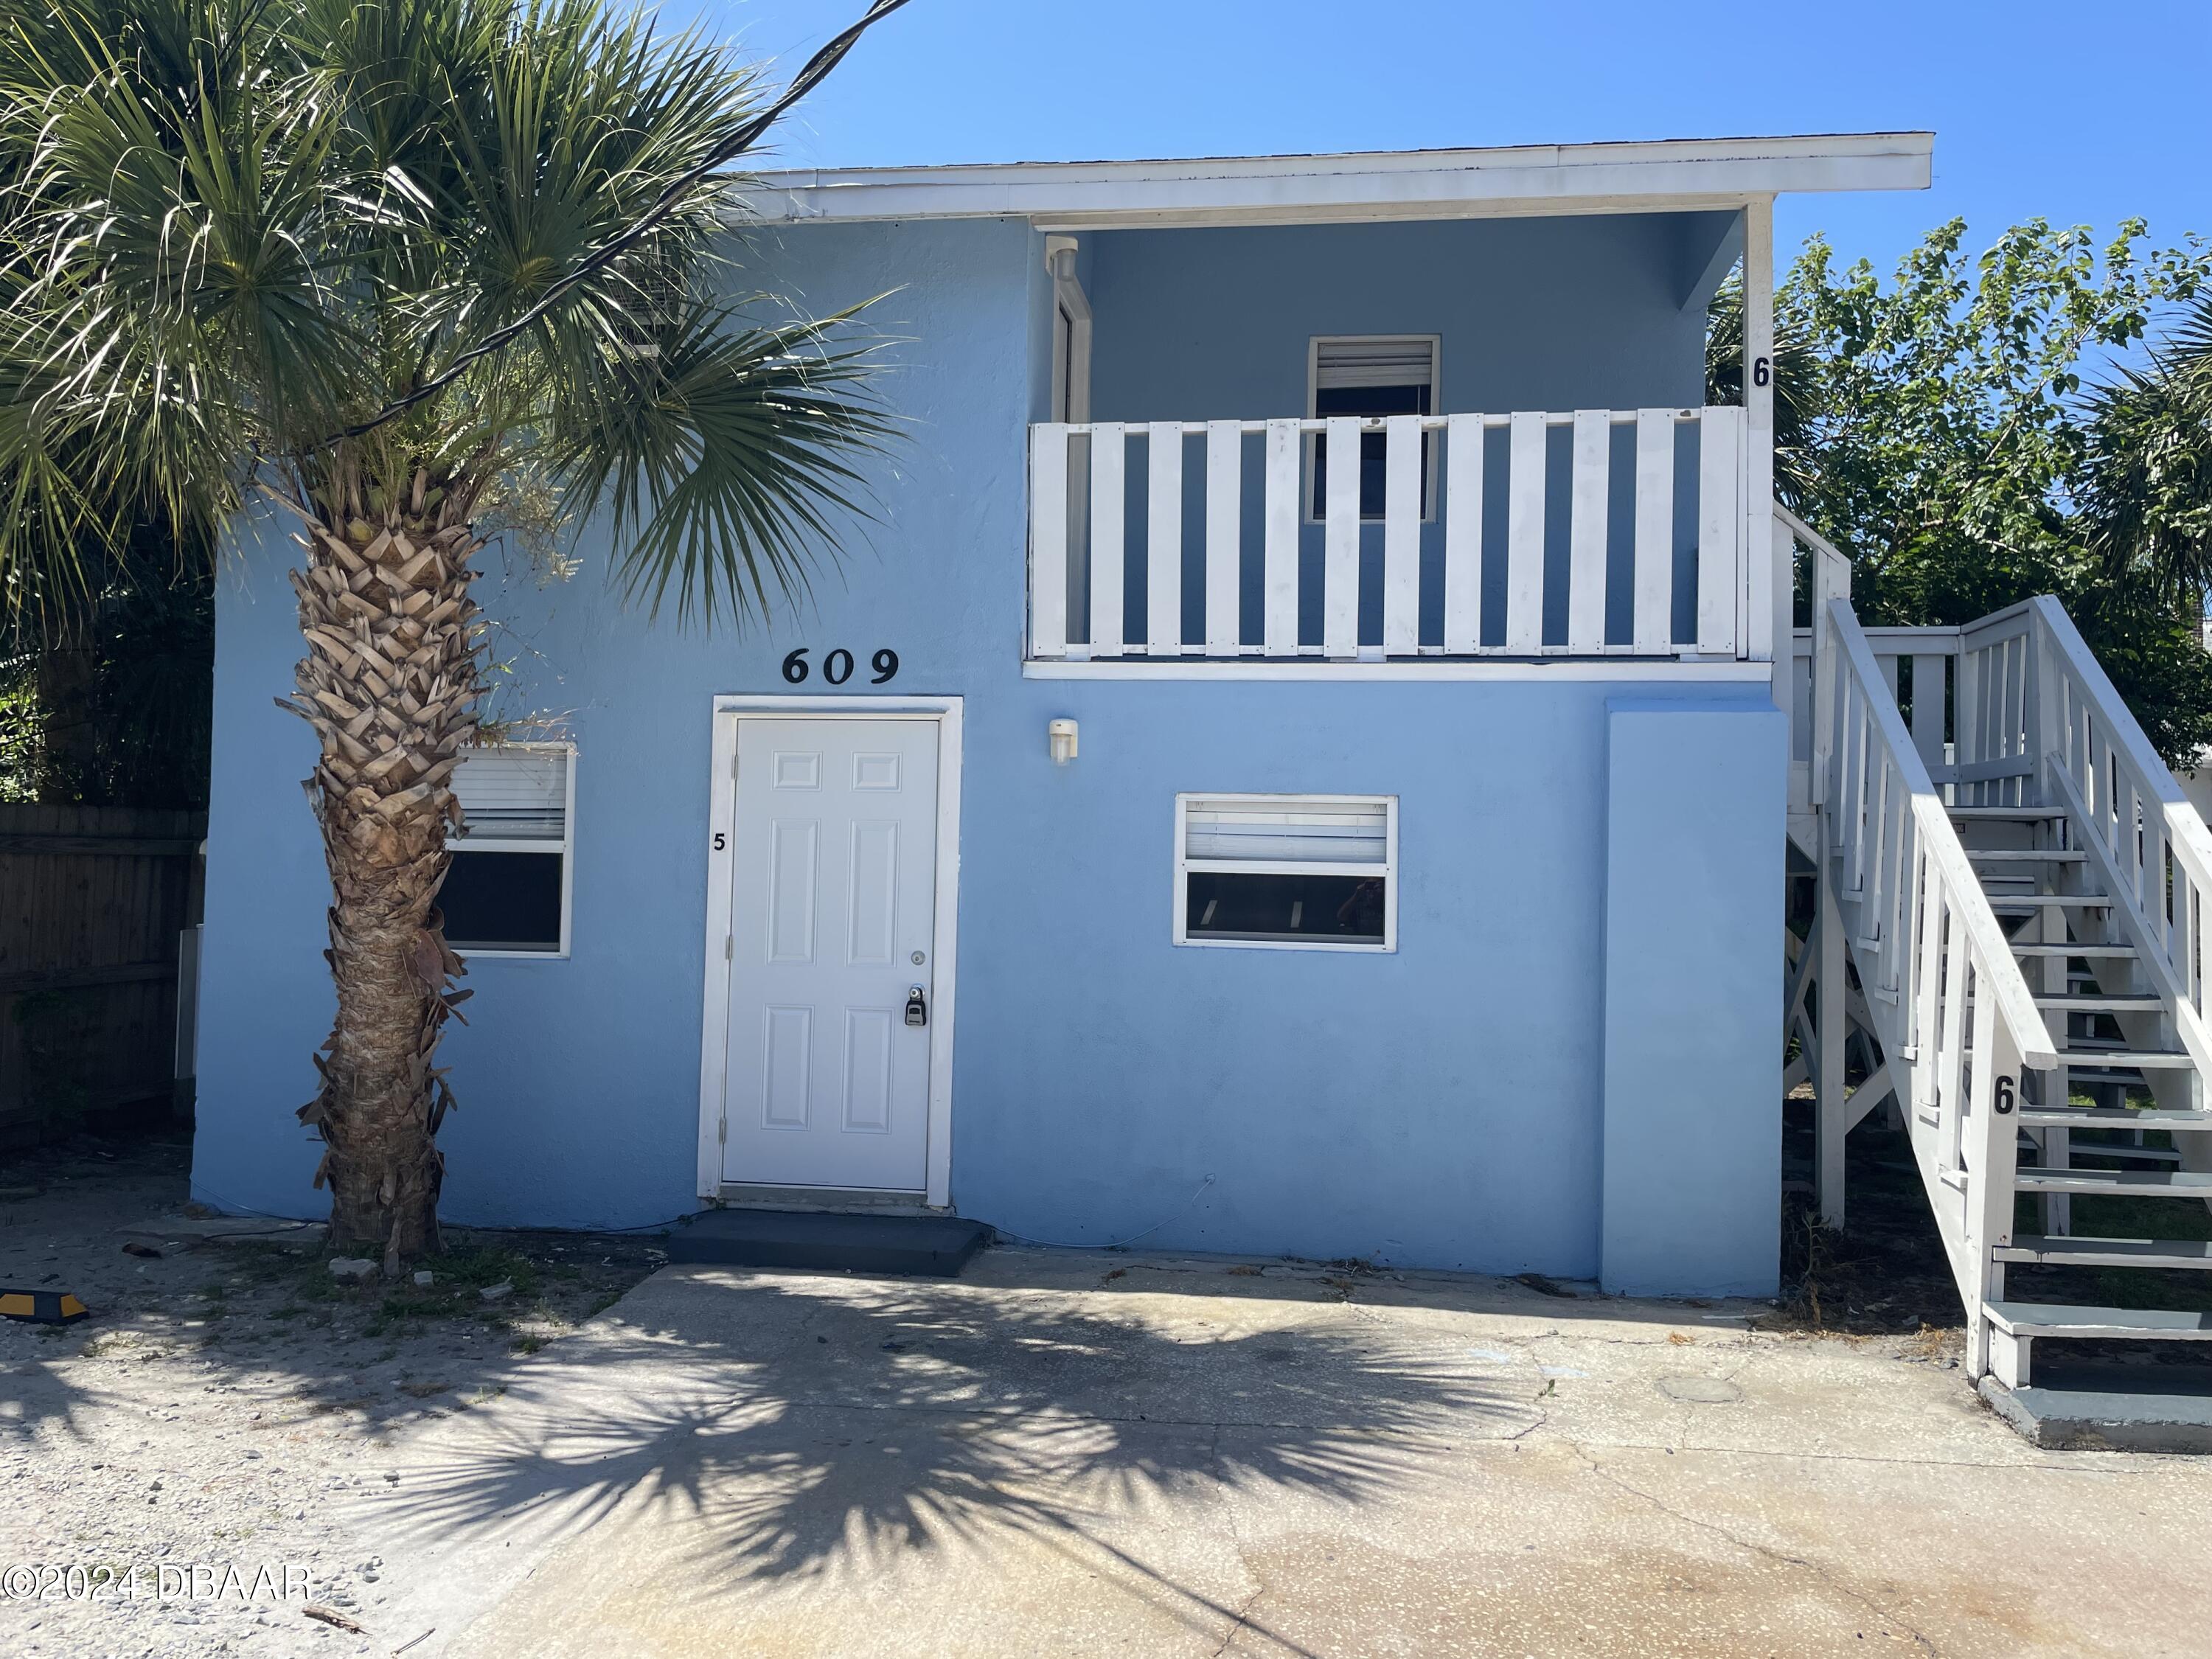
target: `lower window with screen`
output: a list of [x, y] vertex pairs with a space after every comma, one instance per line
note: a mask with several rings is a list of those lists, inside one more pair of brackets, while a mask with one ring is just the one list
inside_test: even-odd
[[574, 750], [564, 743], [484, 744], [465, 750], [453, 783], [462, 810], [462, 830], [451, 842], [451, 862], [439, 899], [447, 944], [461, 953], [565, 956], [568, 950], [568, 913]]
[[447, 942], [457, 951], [504, 951], [555, 953], [562, 949], [562, 857], [556, 854], [457, 850], [453, 855], [440, 898]]
[[1395, 799], [1385, 797], [1188, 795], [1177, 797], [1177, 884], [1174, 938], [1177, 944], [1389, 951], [1395, 949]]
[[1384, 941], [1385, 878], [1378, 877], [1317, 874], [1296, 875], [1194, 872], [1187, 875], [1188, 931], [1190, 936], [1257, 941], [1334, 940], [1382, 945]]

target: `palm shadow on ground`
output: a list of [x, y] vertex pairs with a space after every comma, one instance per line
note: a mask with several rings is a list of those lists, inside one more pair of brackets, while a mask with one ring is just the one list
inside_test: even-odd
[[426, 1453], [380, 1509], [387, 1519], [425, 1539], [534, 1525], [553, 1543], [617, 1519], [651, 1519], [686, 1559], [668, 1562], [670, 1585], [874, 1577], [914, 1555], [964, 1552], [981, 1568], [1012, 1534], [1094, 1561], [1102, 1551], [1179, 1616], [1204, 1623], [1230, 1611], [1114, 1545], [1115, 1519], [1159, 1504], [1184, 1508], [1196, 1522], [1234, 1492], [1267, 1487], [1344, 1506], [1384, 1500], [1426, 1461], [1471, 1439], [1510, 1437], [1534, 1424], [1533, 1387], [1443, 1336], [1419, 1340], [1394, 1327], [1319, 1318], [1321, 1303], [1259, 1299], [1235, 1321], [1114, 1308], [1066, 1292], [945, 1284], [732, 1275], [729, 1290], [755, 1316], [714, 1324], [736, 1340], [628, 1324], [587, 1334], [569, 1362], [514, 1378], [504, 1399]]

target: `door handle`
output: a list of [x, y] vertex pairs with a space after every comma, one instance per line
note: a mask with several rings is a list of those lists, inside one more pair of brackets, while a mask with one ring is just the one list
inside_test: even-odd
[[908, 1027], [925, 1027], [927, 1023], [927, 1005], [923, 988], [918, 985], [910, 988], [905, 1005], [904, 1023]]

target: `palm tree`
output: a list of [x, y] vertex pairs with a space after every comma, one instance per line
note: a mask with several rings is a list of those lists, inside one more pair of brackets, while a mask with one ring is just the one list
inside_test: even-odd
[[[1814, 490], [1817, 468], [1814, 450], [1814, 432], [1820, 388], [1820, 360], [1798, 309], [1790, 305], [1787, 288], [1778, 294], [1772, 324], [1774, 483], [1777, 496], [1791, 509], [1802, 511]], [[1736, 404], [1743, 402], [1743, 282], [1741, 263], [1722, 281], [1708, 307], [1705, 346], [1705, 402], [1713, 404]]]
[[611, 523], [618, 580], [653, 609], [739, 622], [800, 586], [830, 514], [857, 508], [859, 459], [891, 429], [866, 394], [866, 345], [838, 343], [841, 318], [759, 324], [733, 292], [726, 247], [735, 161], [898, 0], [878, 0], [772, 103], [754, 73], [718, 45], [581, 0], [0, 0], [0, 167], [11, 185], [4, 221], [5, 323], [0, 323], [0, 584], [64, 561], [80, 538], [149, 513], [249, 542], [274, 515], [293, 526], [303, 656], [289, 700], [320, 741], [308, 792], [331, 876], [328, 956], [338, 1008], [302, 1118], [321, 1133], [333, 1245], [366, 1246], [387, 1265], [438, 1248], [439, 1124], [453, 1103], [436, 1054], [464, 965], [445, 945], [436, 900], [459, 814], [450, 781], [476, 727], [483, 625], [469, 589], [491, 505], [527, 477]]
[[2212, 294], [2197, 297], [2144, 368], [2127, 368], [2089, 394], [2087, 443], [2078, 497], [2094, 551], [2115, 580], [2146, 585], [2151, 592], [2179, 607], [2203, 629], [2212, 590]]

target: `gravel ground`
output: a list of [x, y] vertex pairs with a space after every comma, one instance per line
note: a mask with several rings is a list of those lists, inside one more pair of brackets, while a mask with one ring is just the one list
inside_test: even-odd
[[33, 1656], [381, 1652], [380, 1561], [350, 1540], [337, 1514], [347, 1496], [398, 1479], [391, 1448], [400, 1431], [495, 1399], [526, 1357], [606, 1307], [664, 1260], [652, 1237], [456, 1232], [431, 1284], [341, 1285], [328, 1270], [319, 1228], [185, 1214], [187, 1147], [179, 1141], [79, 1140], [9, 1158], [0, 1169], [0, 1287], [74, 1291], [94, 1313], [64, 1328], [0, 1320], [0, 1653]]

